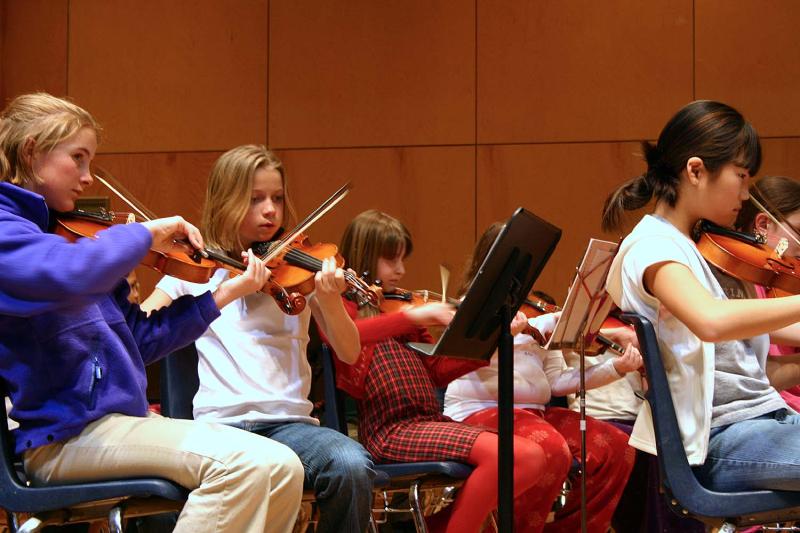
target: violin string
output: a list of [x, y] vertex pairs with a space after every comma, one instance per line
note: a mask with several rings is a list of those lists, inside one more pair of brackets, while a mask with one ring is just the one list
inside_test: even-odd
[[783, 230], [786, 235], [794, 241], [794, 243], [800, 246], [800, 240], [792, 229], [793, 229], [783, 222], [778, 220], [776, 216], [768, 210], [751, 194], [749, 200], [761, 211], [774, 223]]
[[[322, 270], [322, 260], [312, 256], [298, 249], [290, 249], [285, 256], [285, 260], [290, 263], [310, 271], [315, 272]], [[365, 293], [367, 290], [362, 280], [351, 273], [345, 270], [344, 277], [350, 286], [361, 293]]]

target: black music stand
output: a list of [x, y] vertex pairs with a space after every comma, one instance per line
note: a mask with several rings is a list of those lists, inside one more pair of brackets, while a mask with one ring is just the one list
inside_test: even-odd
[[511, 321], [552, 253], [561, 236], [561, 230], [519, 207], [499, 233], [471, 284], [453, 319], [436, 344], [408, 343], [409, 347], [424, 355], [444, 355], [468, 358], [488, 359], [498, 348], [499, 474], [498, 499], [498, 531], [509, 532], [513, 530], [513, 337], [510, 330]]

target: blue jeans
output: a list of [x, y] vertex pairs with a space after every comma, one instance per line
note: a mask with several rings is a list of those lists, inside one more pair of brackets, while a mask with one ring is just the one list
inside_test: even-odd
[[358, 442], [332, 429], [299, 422], [287, 423], [253, 423], [243, 422], [236, 426], [279, 442], [289, 447], [299, 456], [305, 471], [305, 487], [313, 489], [320, 511], [320, 520], [316, 532], [346, 532], [361, 533], [367, 530], [371, 511], [373, 482], [375, 474], [372, 458]]
[[766, 415], [720, 427], [711, 429], [708, 455], [704, 465], [693, 468], [701, 483], [709, 489], [725, 492], [745, 490], [768, 489], [800, 491], [800, 419], [800, 415], [790, 414], [783, 408]]

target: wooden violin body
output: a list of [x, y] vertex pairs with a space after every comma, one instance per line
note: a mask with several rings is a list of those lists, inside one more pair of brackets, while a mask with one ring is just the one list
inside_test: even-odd
[[[194, 283], [207, 283], [218, 268], [225, 268], [233, 275], [240, 275], [248, 268], [242, 263], [210, 250], [203, 250], [204, 257], [198, 252], [194, 254], [184, 253], [165, 253], [151, 249], [140, 262], [141, 265], [151, 268], [163, 274]], [[136, 222], [135, 216], [128, 213], [119, 213], [103, 210], [95, 212], [77, 210], [72, 212], [59, 214], [56, 221], [55, 232], [73, 242], [81, 237], [96, 238], [97, 233], [115, 224]], [[281, 310], [285, 313], [292, 315], [299, 314], [305, 308], [306, 300], [302, 294], [286, 290], [271, 279], [261, 290], [273, 297]]]
[[[408, 290], [398, 288], [391, 292], [383, 292], [380, 307], [381, 312], [386, 313], [398, 312], [413, 307], [443, 301], [442, 295], [433, 291], [423, 290]], [[457, 306], [459, 302], [457, 299], [447, 297], [445, 302]]]
[[[320, 243], [312, 244], [306, 234], [300, 233], [294, 236], [289, 243], [278, 241], [259, 243], [254, 243], [253, 251], [267, 261], [267, 267], [271, 269], [273, 281], [291, 291], [307, 294], [314, 290], [314, 276], [322, 267], [322, 260], [329, 257], [335, 257], [338, 268], [344, 267], [344, 259], [338, 253], [338, 248], [335, 244], [327, 243]], [[346, 271], [344, 276], [348, 289], [346, 294], [360, 306], [369, 305], [377, 308], [379, 304], [379, 297], [369, 285], [351, 272]], [[279, 245], [284, 248], [278, 253], [272, 253]]]
[[[208, 282], [213, 273], [219, 266], [217, 262], [203, 257], [198, 254], [193, 256], [187, 253], [166, 253], [150, 250], [139, 264], [153, 269], [164, 274], [195, 283], [203, 283]], [[137, 222], [132, 213], [119, 213], [103, 210], [96, 212], [77, 210], [67, 213], [59, 214], [56, 220], [55, 233], [73, 241], [81, 237], [95, 238], [98, 232], [116, 224]]]
[[729, 275], [745, 281], [758, 284], [768, 288], [777, 289], [790, 294], [800, 294], [800, 275], [797, 271], [795, 262], [782, 257], [777, 252], [765, 244], [759, 242], [755, 237], [721, 227], [707, 221], [701, 221], [698, 228], [697, 248], [707, 261]]

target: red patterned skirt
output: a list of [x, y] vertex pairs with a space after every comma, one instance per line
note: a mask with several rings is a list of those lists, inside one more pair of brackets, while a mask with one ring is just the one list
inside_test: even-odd
[[406, 462], [451, 460], [465, 462], [477, 437], [485, 429], [457, 422], [442, 414], [440, 404], [436, 396], [434, 383], [420, 356], [393, 339], [388, 339], [376, 345], [366, 380], [364, 397], [359, 403], [359, 433], [361, 441], [377, 462]]

